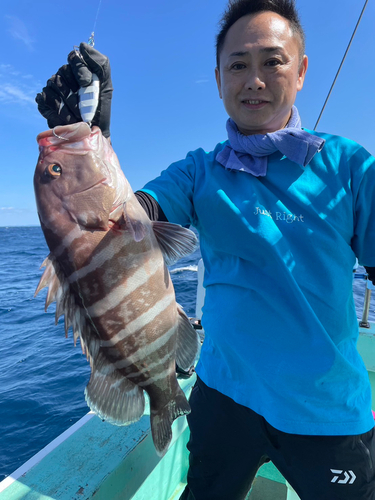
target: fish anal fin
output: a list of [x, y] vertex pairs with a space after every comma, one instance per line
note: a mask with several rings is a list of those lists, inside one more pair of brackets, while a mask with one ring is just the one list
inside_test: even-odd
[[174, 420], [179, 417], [190, 413], [190, 406], [182, 390], [178, 386], [177, 390], [172, 400], [170, 401], [161, 409], [151, 411], [151, 428], [153, 440], [157, 454], [162, 457], [164, 456], [170, 444], [172, 437], [172, 429], [171, 427]]
[[[107, 361], [103, 359], [103, 355], [99, 353], [98, 359], [93, 362], [91, 378], [88, 385], [85, 390], [85, 397], [88, 405], [101, 419], [105, 420], [114, 425], [127, 425], [140, 419], [144, 413], [145, 405], [145, 400], [143, 390], [132, 382], [126, 378]], [[98, 361], [101, 366], [98, 370]]]
[[190, 254], [197, 248], [198, 242], [195, 234], [190, 230], [179, 225], [160, 221], [153, 221], [152, 224], [153, 230], [167, 265], [172, 265], [181, 258]]
[[177, 303], [178, 312], [179, 316], [178, 321], [177, 339], [176, 352], [176, 362], [178, 366], [184, 370], [188, 371], [194, 363], [199, 349], [199, 339], [196, 331], [191, 324], [188, 318], [180, 305]]

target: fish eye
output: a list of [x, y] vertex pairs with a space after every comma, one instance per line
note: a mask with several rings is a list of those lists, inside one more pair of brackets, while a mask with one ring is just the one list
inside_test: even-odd
[[49, 165], [48, 166], [46, 170], [52, 177], [59, 177], [62, 173], [62, 169], [59, 164], [53, 163]]

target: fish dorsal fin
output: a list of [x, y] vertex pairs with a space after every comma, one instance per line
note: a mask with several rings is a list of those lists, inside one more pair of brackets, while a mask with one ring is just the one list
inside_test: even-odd
[[190, 230], [179, 225], [160, 221], [153, 221], [152, 224], [155, 235], [160, 247], [167, 265], [172, 265], [181, 258], [190, 254], [198, 247], [198, 241], [194, 233]]
[[74, 293], [71, 290], [69, 282], [65, 276], [58, 261], [51, 253], [45, 260], [41, 267], [46, 267], [35, 293], [35, 297], [44, 287], [48, 287], [48, 289], [45, 306], [45, 311], [53, 301], [56, 301], [55, 323], [57, 323], [60, 316], [64, 314], [65, 330], [65, 336], [68, 337], [68, 331], [71, 326], [73, 331], [74, 345], [79, 337], [80, 339], [83, 353], [85, 354], [92, 368], [99, 350], [99, 339], [93, 326], [88, 319], [84, 309], [76, 302]]
[[40, 268], [46, 267], [40, 279], [39, 283], [33, 297], [36, 297], [43, 288], [48, 287], [48, 291], [45, 303], [45, 310], [46, 312], [49, 306], [56, 298], [58, 290], [61, 286], [61, 281], [59, 277], [56, 273], [55, 268], [56, 262], [51, 253], [43, 262]]
[[176, 354], [176, 362], [179, 367], [186, 371], [188, 371], [194, 363], [199, 350], [199, 339], [197, 333], [191, 324], [188, 318], [180, 305], [177, 303], [178, 315], [179, 313], [178, 322]]

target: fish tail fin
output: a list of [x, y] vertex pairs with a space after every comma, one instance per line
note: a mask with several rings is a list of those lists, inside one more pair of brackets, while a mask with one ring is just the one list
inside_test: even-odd
[[163, 408], [156, 410], [151, 410], [151, 428], [153, 440], [157, 454], [161, 457], [164, 456], [170, 444], [172, 437], [172, 429], [171, 427], [174, 420], [179, 417], [190, 413], [190, 406], [182, 390], [178, 387], [175, 395]]
[[104, 356], [99, 355], [98, 358], [102, 357], [101, 364], [99, 359], [95, 359], [89, 383], [85, 390], [85, 396], [88, 406], [102, 419], [116, 425], [127, 425], [140, 419], [144, 413], [145, 401], [143, 390], [125, 377], [110, 363], [107, 360], [103, 361]]
[[197, 333], [191, 324], [188, 318], [180, 305], [177, 303], [178, 312], [179, 316], [178, 321], [177, 346], [176, 347], [176, 362], [178, 366], [184, 370], [189, 370], [194, 363], [199, 350], [199, 339]]

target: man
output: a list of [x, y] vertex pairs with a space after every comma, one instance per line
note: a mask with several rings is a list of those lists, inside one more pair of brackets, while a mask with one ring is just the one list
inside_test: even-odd
[[[304, 35], [293, 0], [238, 0], [230, 2], [217, 37], [217, 60], [216, 77], [219, 93], [230, 118], [227, 124], [229, 141], [217, 145], [211, 153], [198, 150], [172, 165], [137, 195], [150, 217], [197, 227], [205, 266], [206, 297], [203, 316], [206, 337], [196, 370], [198, 378], [190, 399], [192, 411], [188, 418], [191, 433], [188, 485], [181, 498], [185, 500], [240, 500], [246, 497], [258, 468], [271, 459], [303, 500], [375, 500], [375, 442], [370, 387], [366, 370], [356, 348], [358, 329], [352, 294], [352, 269], [356, 256], [374, 279], [375, 207], [375, 159], [359, 145], [343, 138], [303, 130], [294, 103], [297, 92], [302, 89], [308, 63], [304, 50]], [[37, 99], [41, 111], [52, 126], [74, 120], [74, 113], [60, 112], [56, 104], [69, 95], [69, 82], [73, 75], [79, 81], [82, 62], [72, 53], [69, 66], [60, 69]], [[80, 47], [86, 64], [94, 71], [93, 61], [98, 61], [102, 92], [111, 88], [106, 58], [84, 45]], [[109, 132], [108, 101], [104, 98], [97, 123]], [[350, 471], [351, 481], [342, 481]]]

